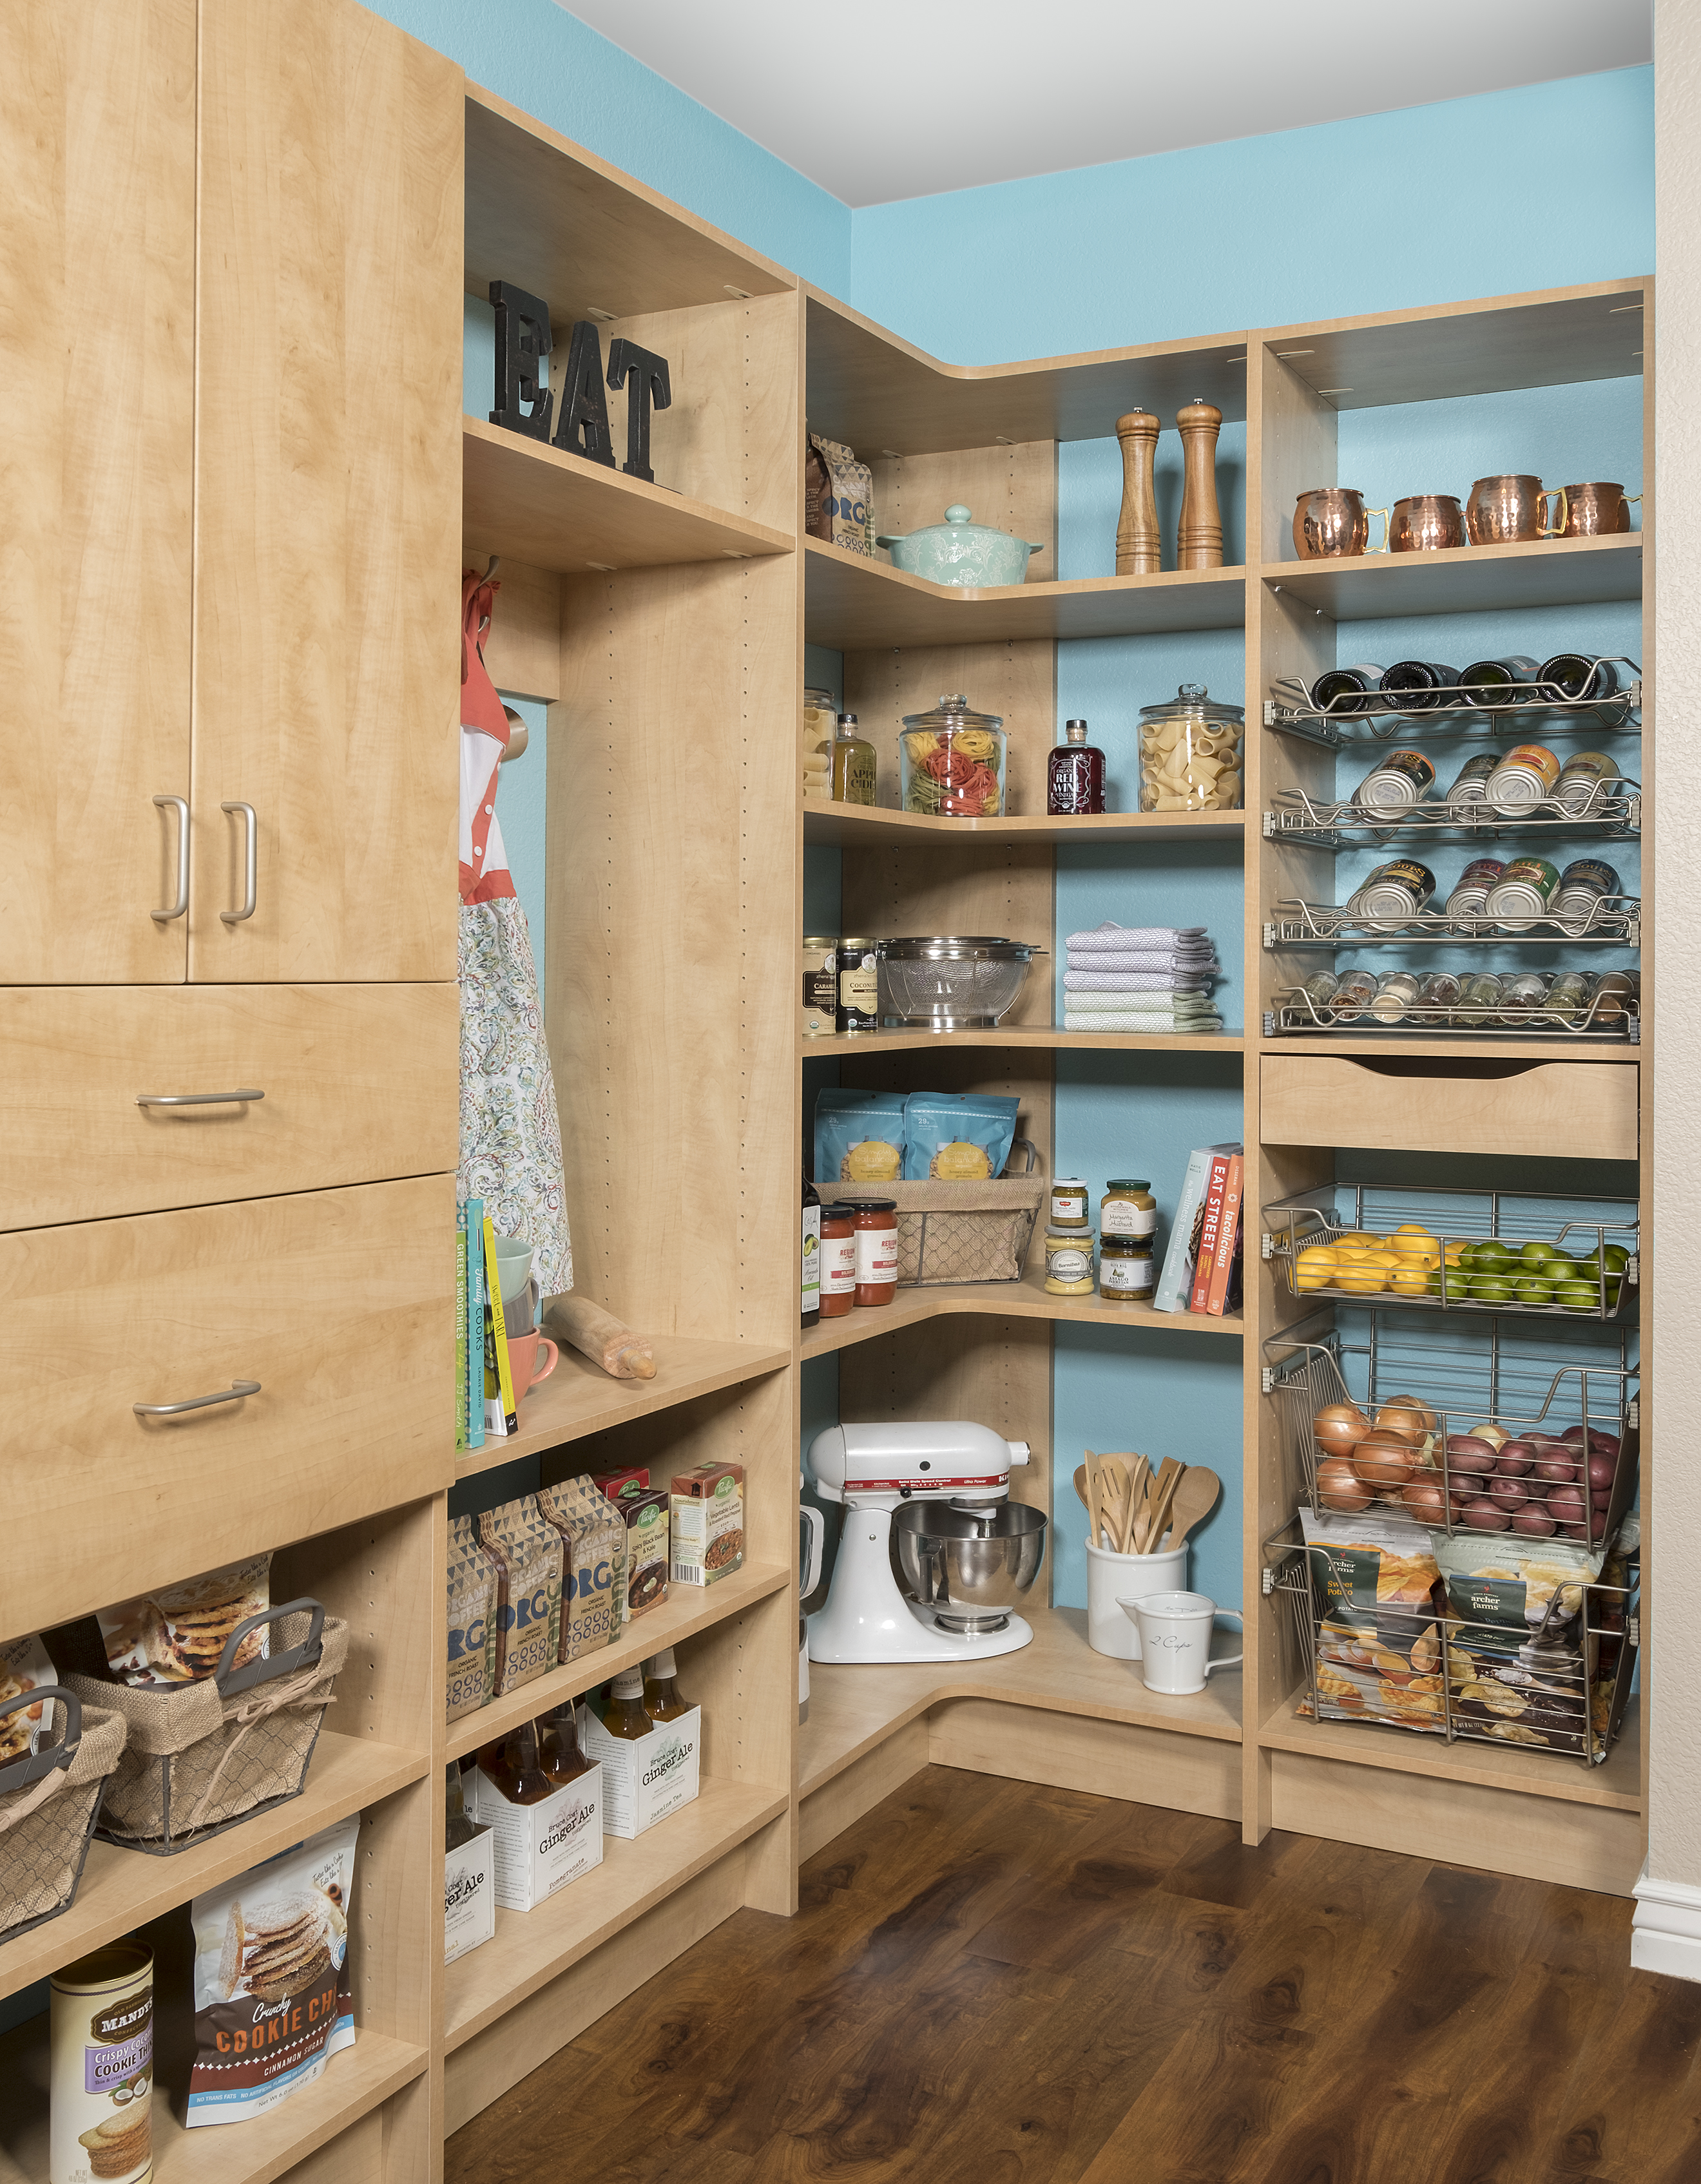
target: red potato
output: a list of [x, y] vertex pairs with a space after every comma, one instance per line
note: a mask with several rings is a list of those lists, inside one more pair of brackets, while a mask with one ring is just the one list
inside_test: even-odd
[[1565, 1524], [1559, 1527], [1560, 1536], [1581, 1540], [1588, 1537], [1587, 1527], [1580, 1524]]
[[1549, 1515], [1560, 1523], [1583, 1522], [1586, 1507], [1581, 1491], [1575, 1486], [1560, 1486], [1555, 1488], [1548, 1496], [1547, 1507]]
[[1517, 1478], [1497, 1474], [1486, 1482], [1486, 1496], [1497, 1506], [1510, 1512], [1524, 1507], [1528, 1503], [1530, 1497], [1523, 1484]]
[[1491, 1500], [1479, 1497], [1467, 1503], [1461, 1513], [1462, 1521], [1475, 1529], [1503, 1530], [1513, 1519], [1509, 1513]]
[[1542, 1459], [1535, 1467], [1535, 1474], [1537, 1478], [1552, 1483], [1570, 1483], [1576, 1478], [1577, 1466], [1567, 1459], [1553, 1457]]
[[1600, 1454], [1590, 1456], [1587, 1466], [1588, 1479], [1592, 1489], [1609, 1489], [1614, 1482], [1616, 1470], [1616, 1463], [1614, 1458]]
[[1595, 1490], [1591, 1492], [1590, 1499], [1592, 1507], [1598, 1510], [1605, 1510], [1610, 1507], [1612, 1497], [1610, 1490]]
[[1496, 1445], [1475, 1435], [1455, 1435], [1448, 1436], [1447, 1445], [1447, 1463], [1449, 1473], [1463, 1474], [1487, 1474], [1493, 1472], [1498, 1457]]
[[1508, 1441], [1502, 1446], [1496, 1461], [1495, 1470], [1500, 1474], [1517, 1477], [1525, 1475], [1530, 1471], [1536, 1458], [1536, 1450], [1528, 1442], [1520, 1440]]
[[1557, 1529], [1555, 1519], [1534, 1505], [1519, 1512], [1512, 1519], [1513, 1529], [1523, 1534], [1534, 1536], [1549, 1536]]

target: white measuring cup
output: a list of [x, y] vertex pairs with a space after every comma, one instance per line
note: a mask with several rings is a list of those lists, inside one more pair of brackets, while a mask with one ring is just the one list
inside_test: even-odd
[[1240, 1613], [1220, 1609], [1206, 1596], [1184, 1591], [1159, 1592], [1118, 1602], [1140, 1630], [1141, 1678], [1148, 1689], [1168, 1695], [1184, 1695], [1202, 1691], [1211, 1670], [1241, 1663], [1244, 1652], [1212, 1659], [1209, 1650], [1216, 1617], [1223, 1615], [1241, 1624]]

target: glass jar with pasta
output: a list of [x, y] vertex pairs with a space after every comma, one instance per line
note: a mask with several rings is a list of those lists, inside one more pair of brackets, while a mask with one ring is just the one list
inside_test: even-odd
[[1004, 815], [1007, 745], [1001, 717], [981, 714], [970, 708], [965, 695], [941, 695], [934, 710], [903, 718], [900, 739], [901, 808], [907, 811], [956, 818], [998, 817]]
[[1240, 809], [1243, 803], [1244, 710], [1241, 708], [1211, 701], [1205, 686], [1183, 683], [1175, 700], [1141, 708], [1141, 811], [1150, 812]]

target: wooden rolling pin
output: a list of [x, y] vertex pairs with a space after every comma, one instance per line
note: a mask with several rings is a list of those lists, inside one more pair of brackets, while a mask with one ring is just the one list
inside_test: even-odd
[[656, 1375], [650, 1338], [637, 1334], [596, 1304], [574, 1292], [552, 1300], [544, 1314], [546, 1330], [581, 1352], [611, 1377], [622, 1379], [651, 1379]]

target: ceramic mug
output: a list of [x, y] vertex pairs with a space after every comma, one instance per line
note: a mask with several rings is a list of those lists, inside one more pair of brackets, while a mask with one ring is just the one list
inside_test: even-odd
[[524, 1240], [497, 1235], [494, 1240], [500, 1295], [505, 1304], [512, 1302], [521, 1295], [530, 1281], [533, 1247]]
[[1465, 542], [1464, 515], [1458, 498], [1447, 495], [1415, 495], [1395, 502], [1388, 527], [1388, 551], [1394, 553], [1444, 550], [1461, 547]]
[[1242, 1619], [1238, 1612], [1219, 1609], [1207, 1596], [1176, 1591], [1118, 1602], [1140, 1631], [1142, 1679], [1148, 1689], [1168, 1695], [1186, 1695], [1203, 1691], [1210, 1671], [1242, 1663], [1243, 1652], [1213, 1658], [1209, 1652], [1215, 1617], [1224, 1614], [1239, 1624]]
[[[550, 1376], [559, 1361], [560, 1351], [557, 1345], [535, 1328], [524, 1334], [508, 1336], [510, 1362], [517, 1405], [531, 1387]], [[539, 1366], [538, 1357], [541, 1351], [548, 1351], [548, 1362]]]

